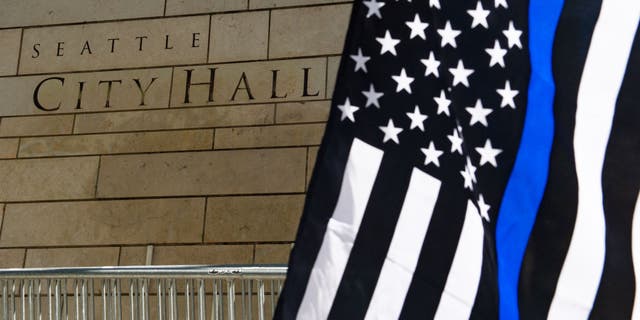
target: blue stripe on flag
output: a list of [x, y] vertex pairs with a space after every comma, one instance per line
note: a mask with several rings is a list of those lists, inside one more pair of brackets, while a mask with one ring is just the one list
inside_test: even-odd
[[519, 319], [518, 306], [518, 287], [519, 273], [527, 244], [546, 185], [549, 167], [549, 159], [553, 138], [554, 127], [553, 108], [555, 86], [552, 71], [552, 54], [554, 37], [564, 0], [531, 0], [529, 8], [529, 41], [531, 65], [531, 76], [528, 92], [528, 102], [524, 127], [521, 142], [514, 167], [503, 198], [497, 221], [496, 237], [498, 266], [498, 276], [500, 295], [500, 319]]

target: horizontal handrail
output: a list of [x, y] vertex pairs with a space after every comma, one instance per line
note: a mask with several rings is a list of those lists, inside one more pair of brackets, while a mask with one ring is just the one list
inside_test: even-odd
[[72, 279], [93, 278], [108, 279], [131, 278], [192, 278], [225, 279], [233, 278], [238, 279], [250, 279], [254, 278], [267, 279], [284, 279], [288, 268], [284, 265], [224, 265], [220, 266], [208, 265], [183, 265], [181, 266], [130, 266], [108, 267], [82, 267], [46, 268], [0, 269], [0, 279], [56, 279], [61, 278]]

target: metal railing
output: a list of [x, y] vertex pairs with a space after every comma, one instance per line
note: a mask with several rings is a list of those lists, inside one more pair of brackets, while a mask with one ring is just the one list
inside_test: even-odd
[[0, 315], [2, 320], [93, 320], [97, 319], [108, 320], [171, 320], [184, 319], [189, 320], [256, 319], [260, 320], [272, 318], [287, 270], [285, 266], [271, 265], [267, 266], [166, 266], [26, 269], [0, 269]]

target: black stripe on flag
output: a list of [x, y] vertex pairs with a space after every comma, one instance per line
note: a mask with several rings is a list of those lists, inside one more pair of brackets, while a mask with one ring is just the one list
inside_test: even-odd
[[360, 319], [364, 318], [389, 247], [409, 183], [414, 162], [412, 158], [385, 153], [359, 231], [353, 247], [341, 282], [337, 292], [329, 315], [329, 319]]
[[455, 253], [465, 217], [466, 203], [460, 200], [460, 195], [466, 192], [457, 184], [443, 184], [434, 211], [428, 231], [419, 257], [418, 264], [411, 283], [400, 318], [405, 319], [412, 319], [418, 317], [426, 319], [434, 318], [440, 299], [424, 299], [424, 297], [438, 297], [442, 294]]
[[523, 319], [539, 319], [546, 318], [570, 243], [577, 210], [578, 189], [573, 150], [576, 104], [581, 77], [592, 35], [599, 13], [601, 4], [601, 0], [567, 0], [559, 20], [553, 50], [553, 68], [556, 84], [556, 95], [554, 103], [555, 129], [549, 169], [549, 178], [523, 262], [519, 286], [520, 314]]
[[633, 312], [635, 285], [631, 246], [633, 214], [640, 187], [640, 131], [637, 126], [640, 121], [640, 109], [637, 104], [640, 99], [640, 92], [637, 87], [640, 82], [640, 33], [636, 33], [634, 44], [628, 63], [624, 81], [620, 90], [618, 98], [602, 174], [603, 186], [603, 198], [606, 221], [606, 258], [602, 278], [590, 318], [595, 319], [630, 319]]

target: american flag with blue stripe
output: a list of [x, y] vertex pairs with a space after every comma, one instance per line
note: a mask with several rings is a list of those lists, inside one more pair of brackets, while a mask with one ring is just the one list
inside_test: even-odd
[[640, 319], [640, 235], [640, 173], [640, 91], [633, 87], [640, 82], [640, 43], [636, 31], [640, 17], [640, 0], [412, 0], [355, 0], [326, 131], [318, 156], [284, 287], [274, 318], [280, 319]]

